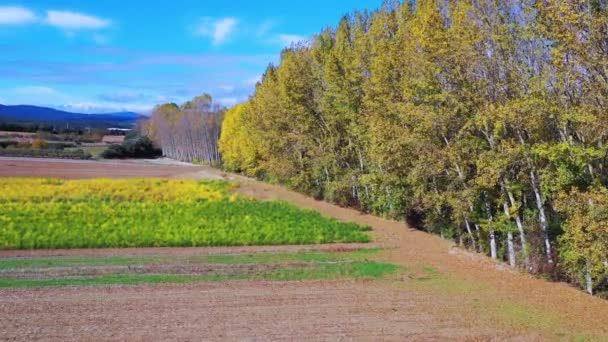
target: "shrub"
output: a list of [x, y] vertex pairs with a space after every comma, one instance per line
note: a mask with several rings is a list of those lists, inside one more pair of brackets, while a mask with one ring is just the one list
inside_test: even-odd
[[47, 141], [40, 138], [36, 138], [32, 143], [31, 146], [33, 149], [45, 149], [49, 146], [48, 145]]
[[16, 141], [13, 141], [8, 140], [4, 141], [0, 141], [0, 148], [15, 147], [16, 147], [20, 144]]
[[126, 158], [127, 153], [125, 149], [122, 145], [110, 145], [106, 150], [102, 152], [101, 157], [105, 159], [119, 159]]
[[160, 156], [162, 152], [154, 146], [153, 142], [147, 137], [143, 136], [138, 137], [126, 140], [120, 145], [113, 145], [101, 154], [101, 158], [108, 159], [143, 158], [155, 158]]

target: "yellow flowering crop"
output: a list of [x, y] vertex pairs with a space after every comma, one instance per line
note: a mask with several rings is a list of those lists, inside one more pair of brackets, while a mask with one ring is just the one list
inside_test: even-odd
[[188, 202], [201, 200], [218, 201], [230, 197], [228, 190], [231, 184], [223, 182], [198, 182], [190, 180], [133, 179], [123, 180], [100, 179], [92, 180], [68, 180], [21, 178], [5, 178], [0, 180], [0, 202], [15, 201], [31, 202], [50, 201], [67, 201], [97, 199], [103, 199], [121, 201], [149, 201], [158, 202], [169, 201]]

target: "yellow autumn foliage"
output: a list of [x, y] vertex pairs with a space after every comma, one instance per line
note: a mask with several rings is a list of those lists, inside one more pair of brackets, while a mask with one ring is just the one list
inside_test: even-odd
[[258, 156], [256, 145], [253, 141], [254, 138], [251, 133], [251, 129], [248, 128], [248, 119], [247, 117], [249, 108], [247, 104], [242, 104], [234, 107], [226, 112], [222, 128], [222, 132], [219, 143], [220, 152], [222, 155], [224, 167], [231, 171], [243, 172], [250, 175], [254, 175], [257, 164]]

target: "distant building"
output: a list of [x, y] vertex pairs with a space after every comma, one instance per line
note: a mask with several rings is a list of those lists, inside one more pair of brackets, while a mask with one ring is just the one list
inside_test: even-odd
[[116, 128], [108, 128], [107, 130], [110, 132], [131, 132], [132, 130], [133, 129]]

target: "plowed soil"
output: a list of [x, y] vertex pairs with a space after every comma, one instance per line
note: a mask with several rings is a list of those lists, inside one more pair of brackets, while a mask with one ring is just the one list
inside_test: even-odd
[[[553, 283], [514, 271], [483, 256], [468, 253], [437, 237], [411, 229], [404, 223], [382, 219], [314, 200], [285, 189], [203, 167], [158, 165], [141, 162], [74, 162], [0, 159], [0, 176], [25, 176], [79, 178], [110, 177], [157, 177], [229, 179], [240, 181], [239, 192], [262, 200], [281, 199], [326, 215], [371, 226], [376, 244], [388, 248], [381, 255], [381, 259], [408, 267], [412, 275], [392, 281], [312, 282], [270, 283], [266, 282], [239, 282], [220, 284], [87, 288], [62, 288], [0, 291], [0, 340], [199, 340], [203, 339], [218, 340], [442, 340], [608, 340], [608, 302], [585, 294], [565, 284]], [[0, 256], [71, 255], [98, 253], [102, 255], [139, 254], [131, 250], [111, 250], [102, 252], [79, 251], [1, 252]], [[206, 253], [199, 249], [144, 249], [145, 253]], [[234, 253], [253, 252], [270, 247], [236, 248]], [[428, 269], [437, 274], [427, 280]]]
[[88, 161], [45, 159], [23, 158], [12, 158], [0, 157], [0, 177], [51, 177], [69, 179], [112, 178], [150, 178], [177, 177], [194, 172], [201, 171], [201, 168], [194, 166], [149, 163], [143, 162], [121, 161]]
[[289, 341], [312, 340], [406, 340], [429, 341], [464, 340], [476, 341], [507, 338], [533, 340], [534, 334], [522, 335], [515, 331], [497, 331], [491, 327], [473, 327], [459, 318], [452, 319], [436, 311], [434, 304], [441, 303], [431, 298], [379, 284], [360, 282], [308, 282], [304, 283], [244, 282], [231, 283], [178, 286], [151, 286], [99, 288], [59, 288], [29, 291], [19, 290], [1, 293], [0, 320], [4, 332], [2, 338], [6, 340], [35, 340], [39, 339], [69, 341], [84, 340], [160, 341], [173, 340], [191, 341], [208, 340], [282, 340]]

